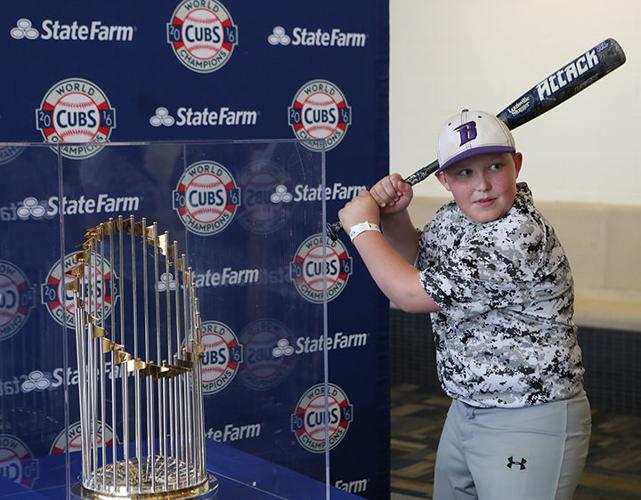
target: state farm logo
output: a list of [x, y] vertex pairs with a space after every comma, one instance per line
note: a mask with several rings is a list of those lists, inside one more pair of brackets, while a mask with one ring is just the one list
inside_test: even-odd
[[303, 27], [294, 27], [292, 31], [292, 36], [288, 35], [286, 29], [282, 26], [275, 26], [272, 32], [267, 38], [268, 43], [275, 46], [279, 45], [286, 46], [290, 45], [295, 46], [330, 47], [355, 47], [360, 48], [365, 47], [367, 39], [367, 33], [357, 33], [345, 32], [337, 28], [333, 28], [327, 31], [319, 28], [315, 29], [310, 29]]
[[[82, 450], [82, 437], [80, 420], [69, 426], [68, 431], [64, 430], [59, 433], [52, 444], [49, 455], [59, 455], [65, 453], [67, 449], [71, 452], [77, 452]], [[102, 421], [96, 420], [96, 446], [101, 447], [104, 441], [106, 446], [112, 446], [113, 442], [113, 432], [111, 427], [105, 423], [103, 427]]]
[[254, 234], [269, 234], [278, 230], [287, 224], [293, 211], [286, 205], [291, 201], [292, 195], [288, 192], [285, 184], [291, 182], [289, 173], [271, 160], [260, 159], [249, 163], [239, 176], [239, 182], [243, 195], [243, 204], [238, 213], [238, 220], [241, 225]]
[[33, 370], [27, 375], [25, 379], [20, 385], [20, 387], [23, 393], [27, 393], [35, 391], [39, 391], [38, 392], [46, 390], [52, 387], [51, 374], [49, 373], [45, 373], [40, 370]]
[[[107, 97], [99, 87], [90, 81], [78, 78], [69, 78], [54, 84], [47, 92], [41, 103], [40, 108], [36, 110], [36, 126], [47, 143], [71, 143], [60, 149], [61, 154], [70, 159], [81, 159], [93, 156], [103, 148], [100, 144], [108, 141], [112, 131], [116, 126], [116, 110], [111, 106]], [[51, 149], [57, 152], [57, 147]]]
[[214, 394], [221, 391], [231, 383], [238, 371], [243, 359], [243, 348], [232, 329], [224, 323], [217, 321], [204, 321], [202, 325], [202, 343], [204, 347], [202, 362], [202, 388], [205, 395]]
[[39, 476], [39, 465], [38, 460], [33, 459], [33, 454], [26, 444], [16, 437], [12, 435], [4, 434], [0, 434], [0, 475], [8, 480], [27, 488], [33, 488], [35, 482]]
[[16, 22], [16, 26], [11, 29], [10, 32], [11, 37], [17, 40], [24, 39], [32, 40], [37, 39], [40, 35], [38, 30], [32, 26], [32, 22], [26, 18], [21, 18]]
[[167, 23], [167, 42], [171, 45], [175, 55], [183, 65], [194, 72], [209, 73], [219, 70], [228, 62], [238, 41], [237, 25], [235, 26], [227, 9], [218, 0], [184, 0], [177, 7], [172, 15], [171, 22]]
[[333, 336], [329, 335], [316, 338], [307, 336], [297, 338], [294, 346], [290, 345], [290, 340], [287, 338], [282, 338], [277, 341], [276, 345], [272, 350], [272, 356], [276, 358], [287, 356], [315, 353], [324, 351], [339, 350], [357, 348], [365, 348], [367, 345], [368, 333], [362, 333], [346, 334], [342, 332], [336, 332]]
[[65, 197], [61, 199], [56, 196], [52, 196], [47, 199], [40, 200], [33, 196], [28, 196], [19, 202], [12, 202], [8, 205], [0, 207], [0, 221], [49, 220], [61, 213], [67, 216], [106, 213], [131, 213], [139, 210], [141, 197], [135, 196], [112, 196], [107, 193], [101, 193], [94, 197], [87, 197], [83, 195], [77, 198]]
[[222, 165], [213, 161], [201, 161], [188, 166], [179, 180], [176, 188], [173, 192], [173, 207], [177, 212], [183, 224], [192, 233], [206, 236], [216, 234], [224, 230], [232, 221], [237, 210], [241, 203], [240, 190], [230, 172]]
[[[325, 393], [325, 384], [320, 383], [306, 390], [299, 400], [295, 412], [291, 416], [291, 429], [300, 445], [308, 451], [315, 453], [322, 453], [326, 451], [325, 440], [328, 435], [330, 450], [336, 447], [346, 435], [350, 424], [353, 420], [353, 407], [350, 403], [346, 394], [338, 385], [327, 383], [327, 399]], [[325, 405], [327, 400], [327, 409]]]
[[4, 260], [0, 260], [0, 341], [10, 338], [21, 330], [35, 306], [35, 289], [30, 285], [26, 276], [22, 270], [10, 262]]
[[305, 140], [302, 145], [313, 151], [330, 150], [336, 147], [343, 140], [351, 122], [351, 110], [342, 91], [334, 84], [326, 80], [313, 80], [304, 84], [296, 93], [292, 104], [288, 109], [288, 121], [297, 138]]
[[135, 30], [135, 27], [128, 25], [108, 25], [96, 20], [88, 24], [84, 24], [75, 20], [69, 25], [58, 20], [46, 19], [42, 21], [40, 30], [34, 27], [32, 22], [27, 18], [21, 18], [16, 21], [16, 26], [10, 30], [11, 37], [17, 40], [25, 39], [32, 40], [39, 38], [43, 40], [72, 41], [132, 41]]
[[[78, 263], [74, 256], [83, 252], [78, 251], [66, 255], [64, 261], [64, 280], [62, 267], [59, 259], [52, 267], [47, 274], [46, 279], [41, 288], [41, 301], [47, 306], [47, 310], [56, 322], [69, 328], [73, 328], [75, 324], [75, 307], [73, 303], [73, 294], [65, 288], [66, 284], [76, 278], [66, 273]], [[96, 283], [96, 287], [94, 291], [98, 304], [95, 317], [99, 320], [108, 318], [117, 299], [117, 293], [111, 263], [97, 255], [93, 254], [87, 272], [96, 274], [90, 281]], [[84, 292], [89, 294], [89, 289]]]
[[248, 126], [257, 125], [259, 112], [251, 110], [233, 110], [225, 106], [213, 109], [207, 107], [200, 109], [195, 109], [191, 107], [180, 107], [175, 110], [176, 117], [172, 116], [166, 107], [161, 106], [156, 108], [154, 113], [149, 120], [150, 125], [154, 127], [166, 127], [179, 126], [196, 127], [207, 126], [211, 127], [232, 126]]
[[324, 288], [326, 279], [327, 297], [328, 302], [336, 298], [343, 291], [352, 272], [352, 260], [345, 247], [339, 239], [333, 242], [329, 241], [324, 244], [322, 234], [318, 233], [307, 238], [298, 248], [294, 259], [290, 266], [290, 273], [291, 279], [298, 293], [306, 300], [313, 303], [322, 303], [324, 298]]

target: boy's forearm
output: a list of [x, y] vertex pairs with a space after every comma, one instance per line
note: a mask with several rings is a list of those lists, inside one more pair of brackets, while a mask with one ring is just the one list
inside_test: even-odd
[[381, 214], [381, 226], [386, 239], [390, 244], [408, 263], [413, 264], [417, 256], [419, 237], [406, 209], [400, 212], [391, 214]]
[[354, 240], [354, 244], [359, 252], [372, 277], [380, 289], [388, 298], [402, 309], [408, 312], [433, 312], [440, 310], [438, 306], [425, 291], [421, 286], [419, 278], [419, 272], [401, 255], [391, 245], [381, 233], [369, 231], [358, 235]]

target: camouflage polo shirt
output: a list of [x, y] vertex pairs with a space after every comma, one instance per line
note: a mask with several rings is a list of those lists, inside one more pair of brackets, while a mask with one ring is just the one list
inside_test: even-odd
[[584, 371], [573, 318], [573, 281], [568, 261], [553, 229], [533, 205], [532, 195], [525, 183], [518, 183], [516, 200], [509, 212], [502, 219], [482, 224], [470, 221], [453, 201], [443, 206], [425, 229], [420, 240], [417, 262], [422, 286], [441, 308], [440, 312], [432, 314], [432, 324], [435, 336], [439, 377], [446, 394], [476, 407], [521, 407], [571, 397], [581, 390]]

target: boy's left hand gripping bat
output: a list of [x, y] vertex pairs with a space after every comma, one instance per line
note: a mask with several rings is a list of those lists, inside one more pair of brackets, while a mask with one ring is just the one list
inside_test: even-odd
[[[622, 48], [614, 39], [608, 38], [547, 77], [534, 87], [519, 97], [497, 115], [507, 126], [511, 130], [541, 115], [580, 92], [590, 85], [620, 66], [625, 62], [626, 58]], [[403, 181], [413, 186], [438, 170], [439, 162], [435, 160], [428, 165], [415, 172]], [[340, 221], [326, 226], [327, 235], [332, 241], [336, 240], [342, 227]]]

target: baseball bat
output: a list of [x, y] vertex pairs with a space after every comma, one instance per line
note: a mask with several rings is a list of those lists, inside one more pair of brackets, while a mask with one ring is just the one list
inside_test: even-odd
[[[613, 38], [608, 38], [547, 77], [535, 86], [524, 93], [499, 113], [496, 116], [507, 125], [508, 129], [512, 130], [524, 124], [543, 114], [582, 91], [589, 86], [623, 64], [626, 59], [624, 52], [619, 44]], [[413, 186], [438, 170], [439, 166], [438, 160], [433, 161], [408, 177], [403, 181]], [[342, 229], [341, 222], [326, 225], [327, 236], [333, 241], [337, 240], [338, 232]]]

